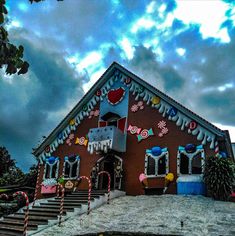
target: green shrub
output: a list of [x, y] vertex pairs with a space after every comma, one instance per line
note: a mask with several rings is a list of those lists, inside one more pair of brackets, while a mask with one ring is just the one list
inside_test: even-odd
[[227, 158], [215, 157], [209, 157], [206, 162], [205, 166], [204, 177], [203, 177], [207, 188], [208, 194], [217, 200], [221, 200], [225, 201], [228, 200], [230, 195], [231, 195], [233, 186], [235, 179], [235, 172], [234, 174], [235, 168], [234, 163]]

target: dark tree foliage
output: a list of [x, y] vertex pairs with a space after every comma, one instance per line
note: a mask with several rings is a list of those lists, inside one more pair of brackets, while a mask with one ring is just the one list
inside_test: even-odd
[[10, 169], [14, 167], [15, 167], [15, 160], [11, 159], [11, 157], [9, 153], [5, 147], [0, 147], [0, 177], [3, 177], [4, 174], [9, 172]]
[[209, 157], [206, 162], [204, 174], [204, 181], [206, 185], [209, 195], [213, 197], [213, 198], [217, 200], [221, 200], [225, 201], [229, 199], [229, 197], [232, 192], [233, 185], [235, 180], [235, 172], [234, 163], [227, 158], [215, 157]]
[[28, 62], [22, 60], [23, 56], [24, 49], [21, 45], [18, 47], [10, 43], [8, 37], [8, 33], [4, 27], [6, 23], [6, 21], [5, 17], [8, 13], [8, 12], [5, 5], [7, 1], [3, 0], [0, 0], [0, 68], [6, 67], [6, 74], [11, 74], [9, 75], [16, 74], [17, 72], [18, 75], [23, 74], [25, 74], [28, 70], [29, 65]]
[[[18, 46], [13, 45], [15, 44], [10, 43], [8, 37], [8, 33], [6, 29], [4, 27], [7, 23], [6, 14], [7, 16], [8, 12], [6, 6], [6, 0], [0, 0], [0, 69], [3, 68], [5, 69], [5, 73], [10, 75], [15, 74], [17, 73], [18, 75], [27, 73], [28, 72], [29, 64], [28, 62], [23, 60], [24, 47], [22, 45]], [[32, 4], [33, 2], [37, 3], [38, 2], [45, 1], [43, 0], [30, 0], [28, 1]], [[59, 1], [64, 1], [62, 0], [56, 0]]]

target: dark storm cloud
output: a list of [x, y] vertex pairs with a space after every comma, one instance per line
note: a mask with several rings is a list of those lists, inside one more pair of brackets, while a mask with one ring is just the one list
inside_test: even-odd
[[29, 73], [23, 76], [15, 76], [7, 81], [4, 79], [0, 79], [0, 105], [1, 109], [0, 124], [0, 143], [8, 148], [14, 159], [16, 159], [20, 166], [26, 170], [34, 160], [30, 153], [35, 145], [36, 145], [43, 135], [47, 135], [49, 130], [53, 129], [70, 109], [83, 95], [82, 85], [88, 78], [81, 77], [79, 78], [72, 68], [63, 59], [64, 55], [58, 53], [50, 52], [50, 50], [36, 47], [31, 43], [21, 38], [15, 39], [18, 44], [23, 44], [25, 48], [25, 59], [30, 62], [30, 69]]

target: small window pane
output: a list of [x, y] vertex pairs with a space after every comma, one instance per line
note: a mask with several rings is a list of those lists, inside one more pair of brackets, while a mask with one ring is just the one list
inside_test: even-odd
[[162, 175], [166, 174], [166, 156], [165, 155], [159, 159], [158, 162], [158, 175]]
[[149, 156], [148, 159], [147, 171], [147, 175], [155, 175], [155, 162], [154, 158], [153, 158]]
[[189, 174], [189, 158], [185, 155], [181, 153], [180, 156], [180, 173], [183, 174]]
[[70, 166], [68, 162], [65, 162], [65, 168], [64, 177], [67, 178], [69, 177], [70, 170]]
[[51, 178], [56, 178], [57, 166], [57, 164], [54, 164], [52, 167], [52, 173]]
[[71, 176], [72, 178], [77, 177], [77, 170], [78, 162], [75, 162], [72, 166], [72, 172]]
[[45, 171], [46, 175], [45, 173], [45, 178], [50, 178], [50, 165], [46, 164], [45, 167], [46, 170]]
[[194, 156], [192, 160], [192, 174], [201, 174], [202, 172], [202, 165], [201, 154], [197, 154], [199, 155]]

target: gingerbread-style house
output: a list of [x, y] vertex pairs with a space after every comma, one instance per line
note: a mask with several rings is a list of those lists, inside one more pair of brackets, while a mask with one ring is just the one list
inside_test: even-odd
[[[107, 187], [107, 177], [101, 175], [97, 178], [97, 172], [104, 170], [109, 172], [111, 176], [111, 188], [125, 191], [128, 195], [135, 195], [144, 194], [164, 187], [164, 178], [168, 172], [174, 173], [175, 179], [166, 192], [171, 193], [178, 193], [180, 187], [179, 183], [190, 181], [197, 182], [201, 188], [205, 159], [220, 152], [223, 157], [234, 158], [228, 131], [221, 130], [135, 75], [120, 65], [114, 62], [89, 91], [70, 112], [33, 153], [41, 164], [39, 181], [42, 185], [39, 197], [47, 196], [55, 192], [56, 184], [59, 178], [64, 177], [67, 192], [75, 187], [82, 189], [87, 188], [86, 183], [76, 181], [80, 175], [91, 176], [93, 183], [93, 188], [102, 189]], [[148, 181], [148, 189], [143, 188], [139, 180], [140, 173], [146, 174]]]

